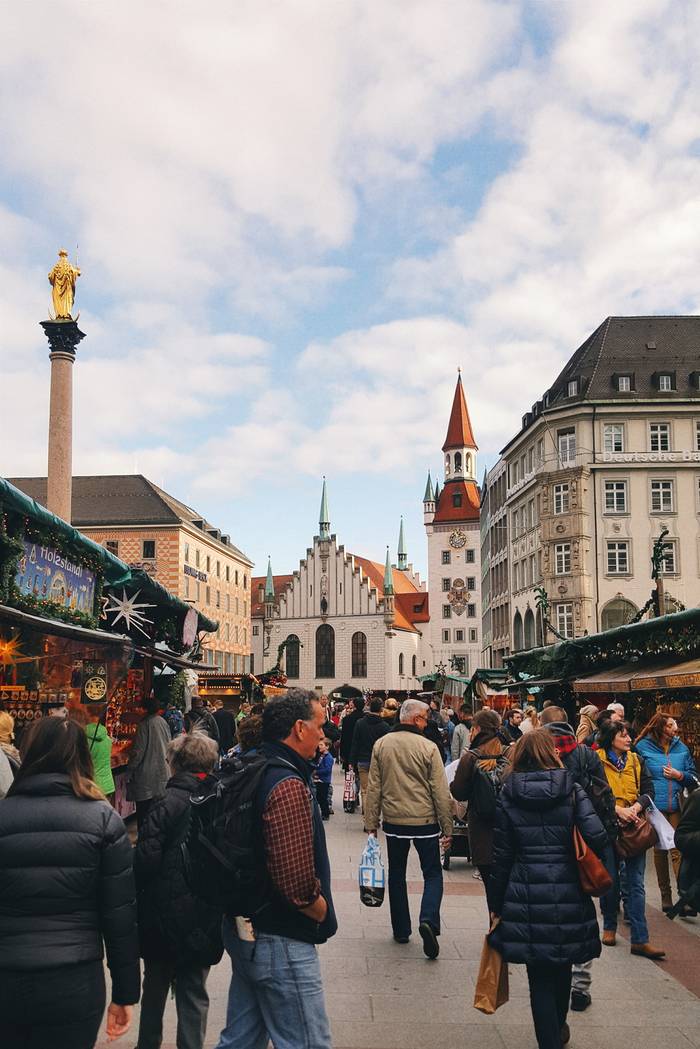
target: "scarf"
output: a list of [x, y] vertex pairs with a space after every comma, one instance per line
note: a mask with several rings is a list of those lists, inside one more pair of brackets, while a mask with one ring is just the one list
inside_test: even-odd
[[547, 727], [553, 735], [554, 744], [560, 756], [566, 755], [574, 751], [578, 745], [577, 739], [574, 735], [572, 727], [568, 723], [562, 722], [552, 722]]
[[611, 764], [620, 772], [624, 770], [627, 760], [627, 753], [625, 752], [621, 753], [618, 757], [612, 748], [606, 752], [606, 755]]

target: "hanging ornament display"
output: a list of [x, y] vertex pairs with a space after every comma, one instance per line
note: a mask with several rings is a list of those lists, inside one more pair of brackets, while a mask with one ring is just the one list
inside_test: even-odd
[[154, 609], [156, 605], [146, 602], [141, 602], [137, 600], [142, 590], [137, 591], [132, 595], [127, 595], [125, 588], [122, 588], [122, 595], [120, 599], [116, 594], [110, 594], [104, 611], [114, 630], [122, 619], [127, 631], [138, 630], [147, 639], [149, 635], [143, 624], [153, 625], [153, 620], [148, 618], [143, 612], [147, 609]]

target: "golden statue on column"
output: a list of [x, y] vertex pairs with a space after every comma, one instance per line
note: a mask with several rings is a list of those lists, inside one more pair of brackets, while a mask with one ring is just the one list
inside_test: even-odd
[[69, 262], [66, 250], [62, 248], [59, 252], [59, 259], [48, 275], [48, 279], [52, 287], [52, 297], [55, 320], [72, 320], [71, 312], [74, 301], [76, 280], [80, 275], [80, 270]]

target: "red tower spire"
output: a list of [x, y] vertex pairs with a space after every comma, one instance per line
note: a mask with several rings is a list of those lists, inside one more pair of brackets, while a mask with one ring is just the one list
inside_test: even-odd
[[458, 377], [445, 443], [442, 448], [443, 452], [453, 449], [471, 448], [478, 450], [473, 434], [467, 405], [463, 389], [460, 370]]

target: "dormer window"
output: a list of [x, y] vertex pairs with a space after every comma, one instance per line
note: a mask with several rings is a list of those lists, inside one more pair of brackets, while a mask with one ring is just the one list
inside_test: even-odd
[[567, 397], [574, 397], [578, 395], [579, 391], [579, 386], [578, 379], [569, 380], [567, 387]]
[[619, 392], [631, 392], [631, 376], [627, 375], [619, 375], [617, 382], [617, 387]]
[[672, 392], [676, 390], [676, 375], [674, 371], [664, 372], [653, 372], [652, 379], [652, 383], [659, 392]]
[[452, 498], [453, 507], [458, 508], [462, 507], [462, 493], [455, 493]]

